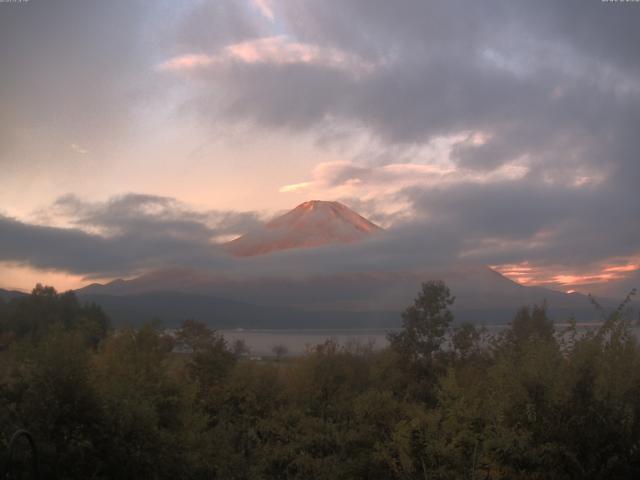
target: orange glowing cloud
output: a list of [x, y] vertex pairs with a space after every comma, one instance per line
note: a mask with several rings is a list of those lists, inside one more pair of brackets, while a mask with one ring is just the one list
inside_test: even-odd
[[8, 262], [0, 262], [0, 284], [2, 288], [19, 290], [24, 291], [30, 291], [38, 283], [54, 287], [59, 291], [63, 291], [80, 288], [92, 282], [104, 282], [113, 280], [113, 278], [88, 279], [82, 275], [77, 275], [61, 271], [37, 269], [29, 266]]
[[613, 274], [601, 272], [602, 273], [578, 274], [564, 274], [552, 276], [549, 282], [561, 285], [568, 285], [575, 286], [606, 282], [622, 278]]
[[631, 264], [619, 266], [615, 266], [607, 267], [604, 272], [623, 273], [628, 272], [632, 272], [638, 270], [640, 270], [640, 264], [636, 263], [632, 264]]
[[568, 293], [574, 293], [582, 286], [607, 283], [626, 279], [631, 274], [640, 270], [640, 260], [636, 257], [623, 259], [617, 258], [581, 269], [574, 269], [574, 271], [567, 267], [559, 265], [555, 266], [536, 266], [526, 262], [514, 264], [505, 264], [492, 266], [495, 270], [517, 282], [527, 286], [536, 285], [554, 287], [564, 290]]

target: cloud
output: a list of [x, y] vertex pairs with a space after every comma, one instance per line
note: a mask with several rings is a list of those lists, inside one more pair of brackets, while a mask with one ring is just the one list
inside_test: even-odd
[[407, 162], [376, 165], [346, 161], [332, 161], [318, 164], [311, 173], [311, 180], [282, 186], [279, 191], [283, 193], [303, 193], [309, 198], [335, 198], [349, 204], [357, 205], [360, 212], [373, 218], [385, 226], [391, 226], [415, 219], [417, 214], [404, 192], [410, 188], [427, 190], [451, 188], [461, 185], [496, 185], [506, 182], [515, 182], [525, 177], [528, 173], [528, 168], [515, 164], [505, 165], [498, 169], [490, 172], [460, 168], [452, 162], [414, 163]]
[[339, 188], [368, 189], [375, 191], [380, 191], [380, 187], [385, 186], [390, 190], [396, 192], [411, 186], [416, 186], [430, 187], [463, 182], [484, 183], [520, 179], [529, 172], [526, 168], [516, 165], [507, 165], [498, 170], [490, 172], [477, 172], [470, 170], [460, 169], [451, 164], [415, 163], [391, 163], [377, 166], [373, 166], [346, 161], [335, 161], [318, 164], [312, 171], [313, 180], [284, 186], [282, 192], [316, 188], [321, 189]]
[[[253, 122], [264, 127], [315, 131], [320, 136], [329, 126], [342, 125], [354, 134], [366, 130], [385, 146], [426, 144], [437, 136], [458, 135], [465, 132], [484, 132], [488, 140], [481, 145], [461, 142], [453, 158], [464, 167], [490, 171], [521, 158], [535, 167], [555, 171], [560, 156], [564, 168], [601, 167], [607, 143], [628, 143], [627, 133], [638, 106], [638, 79], [633, 56], [627, 48], [624, 62], [619, 51], [612, 59], [610, 36], [635, 38], [626, 12], [602, 6], [572, 4], [572, 8], [546, 3], [533, 6], [495, 0], [482, 7], [456, 1], [437, 4], [406, 0], [392, 6], [385, 2], [345, 1], [337, 9], [322, 1], [299, 2], [284, 0], [277, 3], [288, 36], [265, 36], [228, 44], [245, 66], [223, 72], [205, 69], [198, 74], [207, 86], [194, 101], [198, 112], [209, 111], [210, 118]], [[584, 30], [569, 23], [562, 30], [553, 12], [566, 19], [572, 10], [607, 48], [588, 49], [575, 39], [584, 37]], [[368, 74], [354, 77], [335, 70], [338, 65], [361, 65]], [[223, 99], [209, 94], [207, 89], [225, 91]], [[616, 18], [622, 22], [624, 35], [614, 27]]]
[[203, 67], [213, 64], [217, 59], [205, 54], [185, 54], [175, 57], [174, 57], [159, 64], [157, 68], [164, 71], [180, 71]]
[[[43, 270], [51, 270], [98, 277], [128, 276], [146, 271], [174, 266], [199, 268], [214, 271], [221, 275], [259, 278], [266, 276], [303, 276], [365, 271], [395, 270], [413, 265], [417, 251], [424, 249], [425, 241], [415, 242], [399, 230], [389, 235], [385, 234], [362, 244], [331, 246], [316, 249], [292, 251], [247, 260], [230, 257], [211, 239], [219, 235], [255, 224], [255, 214], [238, 214], [230, 212], [214, 212], [200, 213], [182, 210], [172, 199], [142, 195], [129, 195], [98, 204], [87, 204], [73, 197], [61, 198], [57, 204], [57, 215], [64, 214], [71, 218], [72, 227], [55, 227], [30, 224], [6, 217], [0, 217], [0, 262], [23, 265]], [[431, 238], [432, 251], [440, 253], [437, 257], [439, 263], [451, 255], [444, 255], [444, 251], [452, 252], [451, 242], [438, 235]], [[215, 226], [210, 225], [212, 219], [216, 221]]]
[[[607, 270], [635, 265], [640, 243], [637, 210], [640, 179], [640, 59], [638, 52], [640, 10], [631, 5], [570, 1], [513, 2], [508, 0], [427, 2], [416, 0], [342, 0], [338, 5], [322, 0], [222, 0], [190, 2], [181, 8], [175, 28], [154, 30], [161, 46], [142, 48], [149, 2], [126, 2], [109, 7], [70, 1], [40, 9], [30, 18], [18, 13], [33, 9], [35, 1], [3, 18], [0, 40], [16, 47], [2, 51], [8, 77], [0, 86], [1, 113], [0, 150], [4, 162], [17, 147], [34, 143], [23, 127], [32, 124], [44, 137], [59, 119], [65, 130], [41, 142], [69, 149], [68, 138], [99, 151], [104, 132], [126, 132], [133, 105], [158, 84], [185, 101], [180, 114], [192, 115], [200, 128], [214, 130], [239, 125], [256, 136], [268, 137], [274, 130], [294, 138], [314, 138], [325, 156], [307, 174], [281, 182], [282, 195], [343, 199], [366, 215], [392, 228], [381, 238], [363, 245], [257, 259], [252, 268], [306, 271], [352, 268], [403, 268], [419, 262], [474, 261], [500, 266], [527, 265], [521, 274], [563, 287], [614, 275], [633, 279], [634, 271]], [[83, 271], [140, 269], [165, 262], [220, 265], [211, 241], [243, 231], [260, 217], [253, 213], [201, 212], [166, 197], [128, 196], [91, 204], [73, 196], [60, 199], [49, 214], [59, 224], [31, 225], [3, 217], [3, 258]], [[66, 238], [83, 253], [77, 260], [46, 250]], [[66, 27], [74, 7], [84, 16], [80, 32]], [[132, 72], [146, 72], [133, 83]], [[124, 20], [122, 31], [110, 27]], [[232, 262], [227, 268], [246, 268]]]
[[256, 226], [260, 220], [255, 212], [205, 211], [197, 211], [170, 197], [141, 194], [127, 194], [111, 198], [103, 202], [86, 202], [73, 195], [63, 196], [56, 201], [50, 211], [51, 215], [59, 219], [65, 219], [68, 224], [108, 237], [127, 235], [146, 236], [160, 236], [189, 239], [196, 241], [208, 242], [220, 235], [239, 235]]
[[[587, 212], [593, 207], [584, 189], [578, 188], [571, 192], [551, 186], [538, 193], [537, 202], [529, 203], [533, 188], [523, 180], [515, 180], [507, 186], [465, 183], [428, 192], [414, 187], [403, 190], [411, 216], [403, 218], [390, 214], [391, 227], [362, 243], [286, 251], [249, 259], [238, 259], [227, 255], [216, 241], [222, 237], [254, 229], [261, 218], [255, 213], [196, 211], [171, 198], [136, 194], [115, 197], [105, 202], [85, 202], [72, 195], [59, 199], [49, 213], [61, 226], [35, 225], [0, 216], [0, 262], [91, 277], [129, 276], [167, 267], [197, 268], [227, 278], [294, 278], [382, 272], [412, 272], [446, 268], [457, 263], [485, 263], [526, 284], [540, 284], [561, 289], [584, 288], [597, 291], [602, 282], [618, 282], [618, 295], [638, 273], [640, 253], [637, 249], [640, 227], [634, 219], [622, 233], [625, 240], [614, 237], [607, 242], [588, 234], [590, 227]], [[604, 217], [597, 227], [606, 232], [615, 221]], [[567, 211], [573, 212], [574, 220], [567, 222]]]
[[[276, 2], [279, 20], [290, 41], [354, 58], [374, 67], [355, 77], [327, 62], [282, 62], [248, 48], [257, 60], [222, 72], [204, 68], [196, 76], [203, 88], [195, 93], [191, 104], [204, 121], [248, 123], [266, 131], [274, 129], [315, 134], [336, 160], [317, 164], [307, 177], [282, 186], [281, 193], [358, 200], [373, 214], [380, 214], [389, 225], [411, 222], [426, 236], [440, 228], [456, 239], [450, 257], [505, 265], [527, 261], [541, 268], [576, 276], [605, 271], [612, 258], [631, 258], [638, 253], [640, 227], [632, 210], [638, 202], [637, 186], [640, 181], [640, 142], [634, 128], [640, 121], [640, 60], [633, 49], [640, 12], [631, 8], [614, 8], [600, 2], [528, 3], [497, 0], [482, 4], [459, 1], [443, 2], [346, 0], [337, 8], [321, 0]], [[425, 154], [423, 150], [443, 137], [448, 142], [438, 154]], [[224, 96], [210, 95], [212, 89], [222, 89]]]
[[293, 65], [298, 64], [315, 66], [346, 71], [354, 74], [365, 73], [376, 67], [367, 63], [355, 56], [342, 51], [293, 41], [282, 35], [253, 39], [225, 46], [218, 54], [183, 54], [169, 59], [159, 64], [157, 70], [176, 72], [198, 70], [202, 70], [208, 67], [223, 67], [235, 62], [242, 64], [248, 64]]
[[529, 262], [523, 262], [512, 264], [495, 265], [494, 268], [510, 278], [524, 285], [540, 285], [559, 289], [563, 289], [569, 293], [574, 292], [576, 288], [596, 293], [605, 291], [609, 295], [622, 295], [628, 293], [633, 287], [639, 285], [637, 280], [640, 275], [640, 258], [631, 256], [622, 258], [616, 257], [575, 267], [569, 270], [564, 265], [536, 265]]
[[85, 202], [71, 195], [60, 198], [47, 213], [48, 218], [60, 224], [56, 226], [36, 225], [0, 216], [0, 262], [18, 262], [37, 268], [100, 276], [129, 275], [134, 272], [171, 265], [215, 267], [229, 262], [217, 243], [219, 238], [235, 234], [239, 235], [256, 226], [259, 221], [258, 216], [253, 212], [195, 211], [171, 198], [149, 195], [129, 194], [101, 202]]
[[[461, 239], [457, 255], [461, 260], [491, 264], [525, 282], [560, 286], [589, 284], [589, 288], [598, 281], [616, 281], [628, 276], [640, 252], [640, 224], [633, 212], [633, 193], [620, 190], [612, 190], [607, 182], [595, 185], [569, 187], [563, 184], [542, 182], [527, 176], [519, 180], [490, 184], [461, 183], [454, 186], [432, 189], [408, 188], [403, 192], [415, 213], [423, 218], [447, 222], [453, 236]], [[523, 270], [513, 269], [513, 265], [527, 267]]]
[[282, 186], [279, 190], [280, 193], [295, 192], [293, 191], [303, 190], [307, 188], [312, 185], [312, 182], [301, 182], [299, 183], [286, 185]]
[[81, 155], [85, 155], [89, 153], [88, 150], [87, 150], [81, 146], [75, 143], [71, 143], [70, 146], [71, 150]]
[[275, 17], [271, 4], [270, 0], [252, 0], [255, 6], [260, 12], [264, 17], [272, 21], [276, 18]]
[[[220, 275], [247, 277], [310, 276], [346, 273], [414, 269], [418, 260], [421, 267], [445, 264], [455, 259], [458, 241], [452, 241], [446, 225], [415, 223], [401, 225], [388, 232], [383, 232], [367, 241], [356, 245], [339, 245], [281, 252], [248, 260], [231, 257], [221, 249], [215, 239], [226, 235], [243, 233], [256, 227], [261, 218], [256, 212], [197, 211], [172, 198], [141, 194], [128, 194], [100, 202], [88, 202], [72, 195], [59, 198], [43, 217], [49, 225], [32, 224], [0, 215], [0, 262], [29, 266], [35, 268], [103, 278], [131, 275], [169, 266], [190, 267], [216, 271]], [[434, 232], [427, 238], [423, 237], [424, 229], [434, 227]]]

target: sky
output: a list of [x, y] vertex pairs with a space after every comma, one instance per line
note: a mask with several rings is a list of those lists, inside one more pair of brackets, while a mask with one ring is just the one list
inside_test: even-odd
[[110, 0], [25, 0], [0, 3], [0, 287], [30, 289], [38, 281], [64, 289], [170, 266], [267, 272], [270, 260], [239, 264], [221, 253], [218, 245], [309, 199], [339, 200], [387, 229], [383, 237], [346, 253], [333, 249], [294, 258], [301, 273], [352, 268], [374, 270], [463, 262], [487, 263], [520, 283], [617, 296], [640, 284], [640, 57], [640, 2], [488, 0], [484, 1], [362, 0]]

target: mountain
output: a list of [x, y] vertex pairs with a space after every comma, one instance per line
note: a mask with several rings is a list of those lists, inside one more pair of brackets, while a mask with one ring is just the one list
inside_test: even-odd
[[[525, 287], [482, 264], [459, 264], [439, 269], [421, 268], [418, 261], [412, 271], [375, 271], [375, 265], [370, 265], [370, 271], [321, 274], [310, 272], [303, 276], [284, 276], [262, 271], [251, 276], [233, 276], [229, 273], [182, 268], [176, 268], [152, 271], [133, 279], [114, 281], [105, 285], [93, 284], [77, 291], [79, 299], [98, 302], [117, 323], [130, 323], [157, 318], [174, 323], [189, 317], [200, 319], [218, 327], [289, 328], [324, 328], [387, 327], [400, 325], [400, 312], [412, 302], [424, 281], [443, 280], [457, 298], [452, 310], [457, 320], [498, 325], [510, 321], [519, 307], [547, 302], [551, 316], [560, 322], [573, 316], [580, 321], [596, 320], [597, 316], [585, 295], [565, 293], [538, 287]], [[357, 242], [377, 233], [382, 229], [339, 202], [310, 201], [227, 244], [226, 248], [233, 256], [252, 257], [278, 251]], [[283, 257], [280, 261], [296, 261]]]
[[27, 295], [28, 294], [18, 291], [14, 290], [10, 290], [0, 289], [0, 299], [7, 301], [13, 298], [19, 298]]
[[216, 328], [243, 328], [264, 329], [285, 328], [294, 329], [317, 328], [333, 329], [344, 328], [387, 328], [397, 326], [398, 312], [308, 311], [292, 307], [266, 306], [222, 299], [215, 296], [173, 291], [152, 291], [154, 292], [120, 295], [76, 292], [82, 302], [94, 302], [100, 305], [116, 325], [140, 325], [151, 320], [161, 320], [165, 326], [174, 327], [187, 318], [198, 319]]
[[227, 250], [234, 255], [243, 257], [260, 255], [275, 251], [297, 248], [309, 248], [332, 244], [349, 243], [361, 240], [382, 229], [339, 202], [313, 200], [301, 204], [291, 211], [232, 241], [227, 244]]
[[569, 294], [536, 287], [526, 287], [510, 280], [485, 265], [454, 265], [447, 270], [411, 272], [373, 272], [309, 276], [305, 278], [276, 277], [235, 279], [197, 270], [183, 269], [160, 270], [129, 280], [120, 280], [104, 285], [95, 284], [76, 291], [81, 300], [94, 301], [103, 306], [116, 323], [141, 321], [157, 317], [171, 324], [192, 316], [217, 327], [270, 328], [337, 328], [390, 327], [400, 325], [400, 312], [411, 303], [424, 280], [444, 280], [456, 297], [453, 312], [457, 320], [489, 324], [501, 324], [510, 321], [520, 306], [548, 302], [552, 317], [562, 322], [573, 316], [580, 321], [597, 320], [596, 314], [585, 295]]

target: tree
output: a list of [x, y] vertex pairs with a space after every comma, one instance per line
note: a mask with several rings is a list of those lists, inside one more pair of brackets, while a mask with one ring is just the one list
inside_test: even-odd
[[279, 344], [275, 345], [274, 345], [272, 349], [272, 353], [276, 356], [276, 361], [280, 361], [282, 357], [288, 354], [288, 349], [285, 345]]
[[180, 328], [176, 332], [175, 338], [178, 345], [192, 352], [202, 351], [213, 343], [215, 339], [215, 334], [205, 323], [192, 319], [188, 319], [183, 321]]
[[547, 342], [553, 340], [555, 331], [553, 321], [548, 317], [546, 302], [541, 305], [526, 306], [519, 309], [510, 325], [509, 329], [505, 331], [506, 340], [514, 346], [522, 346], [524, 343], [532, 341], [540, 341]]
[[463, 361], [482, 354], [482, 344], [483, 338], [486, 334], [486, 330], [484, 327], [478, 328], [473, 324], [465, 322], [458, 327], [454, 328], [451, 337], [451, 344], [454, 354], [459, 360]]
[[110, 323], [109, 319], [100, 307], [93, 303], [82, 305], [73, 291], [59, 293], [52, 287], [37, 284], [29, 296], [14, 298], [3, 308], [4, 312], [0, 312], [0, 333], [10, 333], [9, 337], [22, 338], [28, 338], [35, 342], [47, 336], [51, 329], [60, 328], [67, 332], [79, 332], [88, 344], [95, 348], [107, 335], [110, 328]]
[[173, 339], [148, 324], [137, 330], [128, 327], [109, 337], [94, 358], [92, 364], [92, 385], [100, 400], [104, 424], [95, 435], [93, 440], [105, 463], [101, 468], [101, 478], [181, 478], [179, 474], [185, 468], [184, 453], [187, 448], [182, 436], [188, 422], [187, 399], [179, 377], [171, 375]]
[[236, 339], [231, 346], [231, 350], [237, 357], [241, 357], [249, 355], [251, 353], [251, 349], [243, 339]]
[[237, 355], [229, 349], [224, 337], [197, 320], [190, 319], [184, 321], [181, 327], [176, 333], [176, 340], [178, 344], [190, 351], [191, 355], [187, 365], [187, 369], [191, 377], [199, 386], [202, 392], [206, 392], [210, 388], [223, 380], [237, 361]]
[[[90, 384], [90, 356], [86, 342], [80, 332], [66, 332], [59, 328], [51, 328], [36, 346], [27, 341], [17, 350], [13, 371], [0, 390], [0, 402], [13, 417], [11, 423], [13, 432], [18, 428], [28, 429], [36, 440], [40, 465], [50, 478], [90, 478], [99, 462], [98, 455], [93, 442], [103, 425], [99, 406], [100, 402]], [[3, 424], [3, 433], [7, 435], [6, 428]]]
[[437, 401], [436, 396], [437, 385], [445, 369], [446, 359], [441, 349], [454, 318], [449, 308], [455, 300], [451, 295], [449, 288], [441, 281], [429, 281], [422, 284], [422, 288], [414, 302], [402, 314], [403, 323], [401, 332], [388, 333], [391, 354], [390, 358], [393, 375], [389, 377], [395, 383], [394, 390], [405, 392], [404, 396], [432, 405]]
[[429, 281], [422, 283], [421, 290], [411, 306], [409, 306], [402, 314], [403, 323], [401, 332], [392, 332], [388, 336], [392, 348], [404, 355], [409, 356], [413, 361], [430, 364], [433, 354], [439, 350], [445, 339], [446, 335], [453, 320], [453, 316], [449, 308], [455, 302], [455, 297], [452, 297], [449, 288], [441, 281]]

